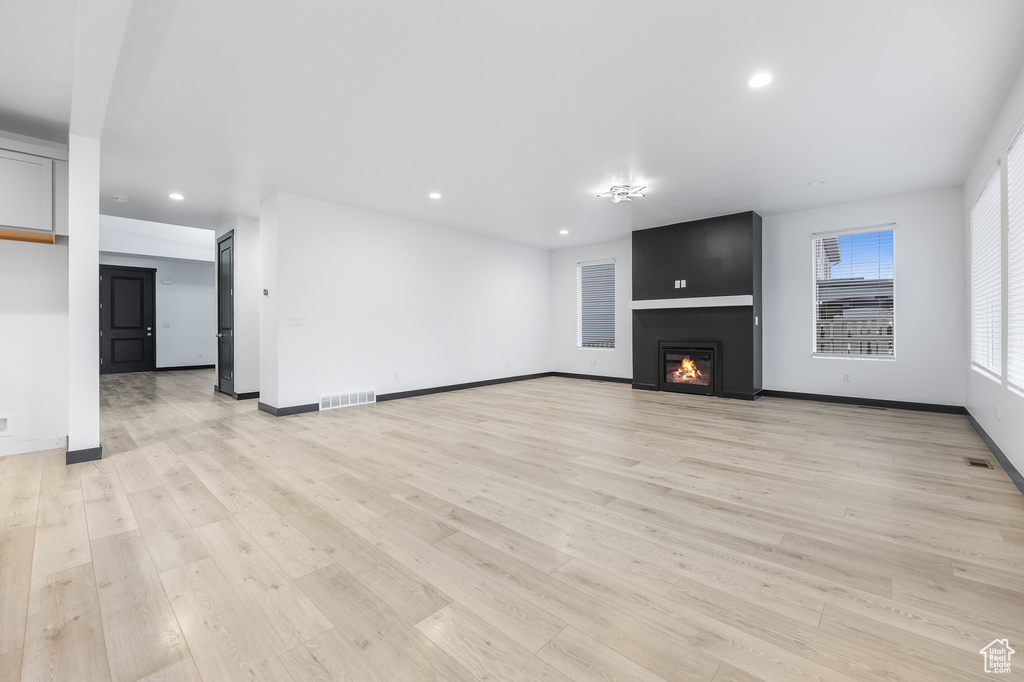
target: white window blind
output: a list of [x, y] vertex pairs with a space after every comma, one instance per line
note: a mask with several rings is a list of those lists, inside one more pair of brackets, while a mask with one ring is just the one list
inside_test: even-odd
[[1000, 174], [998, 168], [988, 182], [971, 210], [970, 218], [971, 228], [971, 359], [973, 365], [998, 377], [1001, 373], [1001, 206]]
[[578, 347], [583, 348], [615, 348], [615, 264], [614, 260], [583, 263], [578, 264]]
[[882, 358], [894, 358], [895, 325], [894, 320], [894, 274], [893, 269], [894, 224], [870, 228], [813, 235], [815, 279], [815, 329], [814, 352], [816, 356], [852, 356]]
[[1007, 378], [1010, 385], [1024, 392], [1024, 132], [1018, 134], [1007, 155], [1007, 194], [1009, 221], [1008, 226], [1008, 321]]

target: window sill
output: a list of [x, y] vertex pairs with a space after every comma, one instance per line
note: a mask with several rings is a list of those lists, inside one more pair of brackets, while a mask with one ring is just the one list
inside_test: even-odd
[[971, 362], [971, 369], [998, 384], [1002, 384], [1002, 377], [997, 375], [993, 373], [989, 370]]

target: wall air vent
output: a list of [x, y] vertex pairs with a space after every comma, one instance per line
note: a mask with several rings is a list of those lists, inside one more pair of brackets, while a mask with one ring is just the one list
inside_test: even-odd
[[374, 390], [370, 390], [346, 394], [330, 395], [321, 396], [320, 401], [320, 411], [351, 406], [376, 402], [376, 395]]

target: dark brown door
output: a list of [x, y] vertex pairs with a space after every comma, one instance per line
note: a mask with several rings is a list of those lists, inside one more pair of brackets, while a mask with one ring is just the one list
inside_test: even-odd
[[218, 382], [216, 390], [234, 396], [233, 379], [234, 349], [233, 334], [233, 231], [218, 240], [217, 288], [218, 292]]
[[155, 371], [156, 342], [155, 331], [155, 269], [102, 265], [100, 271], [100, 374]]

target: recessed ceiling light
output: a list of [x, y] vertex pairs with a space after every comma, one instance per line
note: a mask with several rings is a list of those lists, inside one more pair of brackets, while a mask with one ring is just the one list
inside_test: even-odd
[[125, 195], [115, 195], [113, 198], [116, 203], [126, 203], [129, 201], [129, 197]]
[[758, 88], [763, 87], [772, 82], [773, 78], [771, 74], [765, 73], [761, 73], [753, 76], [748, 82], [748, 86], [752, 88]]
[[569, 234], [569, 231], [567, 229], [563, 229], [558, 233], [561, 235], [565, 235]]
[[442, 195], [437, 192], [433, 192], [429, 194], [429, 198], [434, 199], [440, 199]]
[[168, 198], [178, 201], [180, 201], [184, 199], [183, 195], [179, 193], [171, 193]]
[[807, 183], [808, 185], [813, 186], [819, 186], [827, 183], [826, 182], [825, 180], [815, 180]]

